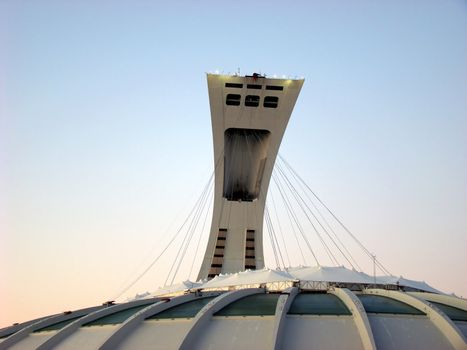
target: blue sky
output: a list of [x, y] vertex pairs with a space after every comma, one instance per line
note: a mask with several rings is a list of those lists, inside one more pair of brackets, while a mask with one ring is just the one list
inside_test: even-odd
[[[99, 303], [110, 297], [141, 264], [141, 258], [156, 255], [195, 199], [213, 169], [210, 121], [205, 73], [209, 71], [274, 74], [305, 77], [305, 82], [280, 150], [310, 185], [394, 274], [426, 281], [439, 289], [466, 297], [467, 193], [467, 11], [466, 1], [316, 1], [198, 2], [117, 1], [41, 2], [2, 0], [0, 4], [0, 271], [2, 279], [0, 326], [42, 315]], [[129, 292], [152, 290], [164, 282], [159, 273], [170, 263], [167, 259]]]

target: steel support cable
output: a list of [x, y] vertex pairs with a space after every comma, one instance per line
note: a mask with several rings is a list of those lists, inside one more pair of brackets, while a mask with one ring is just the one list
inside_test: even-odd
[[[308, 265], [307, 264], [301, 245], [299, 241], [299, 236], [295, 229], [295, 225], [303, 239], [304, 236], [303, 231], [297, 219], [291, 209], [289, 204], [287, 200], [283, 194], [281, 186], [274, 171], [272, 175], [273, 180], [278, 190], [287, 214], [288, 219], [298, 247], [301, 254], [304, 265]], [[317, 260], [313, 251], [312, 253], [314, 258]]]
[[294, 212], [291, 208], [291, 206], [288, 198], [281, 188], [282, 185], [280, 183], [278, 178], [273, 173], [273, 178], [277, 186], [277, 184], [279, 184], [277, 187], [285, 204], [287, 209], [290, 213], [300, 233], [311, 253], [318, 266], [321, 266], [318, 260], [316, 255], [311, 247], [311, 246], [308, 240], [305, 235], [303, 230]]
[[[277, 162], [276, 166], [279, 173], [283, 178], [288, 188], [292, 194], [297, 203], [307, 219], [310, 223], [313, 229], [317, 235], [330, 259], [336, 266], [339, 266], [339, 263], [329, 247], [328, 246], [316, 227], [313, 223], [307, 212], [303, 206], [302, 203], [306, 204], [303, 199], [297, 191], [286, 175], [283, 171], [280, 165]], [[314, 213], [310, 210], [308, 206], [305, 207], [310, 211], [312, 215], [315, 219], [320, 224], [319, 220], [315, 217]]]
[[291, 266], [290, 259], [288, 252], [287, 246], [285, 242], [284, 236], [282, 228], [278, 214], [277, 208], [275, 203], [274, 198], [272, 191], [269, 192], [269, 193], [273, 206], [274, 211], [278, 225], [279, 231], [282, 241], [287, 259], [288, 263], [288, 266]]
[[268, 210], [267, 214], [269, 218], [270, 224], [272, 229], [273, 237], [276, 243], [276, 244], [279, 254], [280, 260], [281, 258], [283, 268], [286, 269], [286, 265], [285, 262], [280, 245], [277, 237], [276, 230], [274, 226], [274, 224], [270, 215], [269, 210]]
[[[208, 205], [205, 216], [204, 217], [202, 228], [201, 228], [197, 243], [192, 262], [188, 276], [189, 280], [194, 266], [194, 264], [196, 259], [200, 244], [203, 234], [206, 222], [210, 212], [211, 206], [214, 200], [214, 191], [212, 191], [210, 195], [209, 205]], [[211, 186], [212, 190], [214, 186]]]
[[[154, 254], [149, 253], [144, 257], [133, 271], [129, 275], [121, 285], [121, 288], [118, 288], [118, 290], [122, 290], [126, 288], [125, 286], [128, 286], [130, 280], [135, 280], [131, 278], [143, 267], [147, 265], [146, 261], [149, 260], [150, 256]], [[175, 223], [180, 217], [181, 211], [174, 217], [172, 221], [164, 231], [163, 236], [164, 238], [168, 235]], [[195, 203], [195, 205], [191, 207], [191, 212], [184, 218], [189, 219], [191, 215], [197, 204], [200, 198], [199, 196]], [[150, 250], [151, 253], [158, 245], [154, 245]], [[118, 299], [123, 293], [111, 299], [113, 300]], [[216, 168], [219, 162], [220, 161], [216, 161]], [[211, 175], [212, 176], [214, 175], [214, 171]], [[167, 243], [170, 245], [172, 242]]]
[[[151, 262], [153, 257], [153, 252], [157, 247], [158, 246], [154, 244], [150, 249], [148, 253], [140, 261], [127, 277], [120, 285], [118, 289], [116, 290], [122, 290], [127, 287], [130, 282], [128, 281], [133, 281], [134, 275], [149, 263], [146, 262], [151, 258]], [[171, 230], [173, 226], [179, 217], [180, 212], [179, 212], [168, 226], [163, 232], [163, 237], [167, 236]], [[118, 299], [121, 295], [120, 293], [119, 295], [109, 299], [110, 300], [114, 300]]]
[[269, 223], [265, 216], [265, 219], [266, 227], [269, 238], [271, 245], [271, 247], [273, 251], [273, 255], [276, 262], [276, 267], [280, 266], [279, 265], [279, 262], [277, 256], [277, 254], [274, 243], [271, 237], [269, 225]]
[[386, 274], [391, 275], [391, 273], [376, 259], [374, 257], [371, 253], [357, 238], [337, 217], [324, 203], [316, 194], [306, 183], [282, 156], [280, 156], [282, 160], [286, 165], [298, 178], [319, 202], [330, 214], [339, 224], [351, 237], [360, 247], [377, 266]]
[[[270, 233], [270, 238], [272, 241], [272, 247], [276, 250], [275, 255], [278, 252], [284, 268], [286, 267], [283, 256], [277, 236], [275, 232], [276, 231], [274, 227], [273, 222], [266, 203], [265, 204], [265, 214], [264, 218], [267, 226]], [[264, 146], [265, 140], [255, 133], [251, 134], [261, 146]], [[248, 142], [248, 138], [246, 138], [247, 147], [249, 155], [253, 159], [252, 153], [250, 149], [250, 143]], [[286, 251], [288, 257], [287, 247], [286, 247], [283, 235], [281, 230], [282, 239], [284, 243], [284, 248]], [[302, 255], [303, 260], [305, 261], [300, 245], [297, 240], [298, 245]], [[295, 237], [297, 239], [296, 234], [294, 230]], [[281, 221], [278, 220], [279, 226]], [[277, 209], [276, 211], [276, 217], [277, 215]], [[314, 254], [313, 250], [311, 254]], [[275, 202], [273, 205], [275, 206]], [[290, 265], [290, 258], [289, 261]], [[293, 229], [293, 224], [292, 227]]]
[[[184, 239], [180, 247], [176, 257], [173, 264], [175, 264], [178, 258], [178, 264], [171, 280], [170, 285], [172, 285], [175, 278], [177, 274], [183, 260], [185, 256], [186, 251], [191, 241], [193, 235], [198, 224], [200, 215], [203, 210], [206, 203], [207, 193], [211, 186], [210, 187], [211, 181], [205, 189], [204, 193], [202, 195], [202, 199], [199, 203], [199, 205], [193, 216]], [[181, 250], [183, 246], [183, 252], [179, 256]], [[174, 265], [172, 265], [169, 275], [172, 270]], [[213, 178], [211, 175], [211, 179]], [[167, 278], [166, 281], [167, 283]]]
[[269, 211], [267, 206], [265, 206], [265, 220], [266, 218], [268, 222], [269, 220], [269, 225], [271, 229], [271, 231], [272, 237], [275, 242], [280, 259], [282, 261], [282, 265], [284, 269], [286, 268], [282, 253], [280, 249], [280, 248], [272, 221], [270, 215]]
[[[268, 234], [271, 245], [271, 247], [273, 251], [273, 255], [276, 262], [276, 268], [278, 268], [280, 266], [278, 258], [277, 251], [275, 246], [275, 242], [273, 241], [271, 233], [271, 229], [269, 225], [269, 222], [266, 216], [266, 214], [264, 217]], [[266, 211], [266, 206], [265, 209]]]
[[179, 260], [178, 264], [171, 281], [170, 285], [172, 285], [177, 275], [182, 262], [186, 256], [186, 252], [197, 229], [200, 218], [205, 207], [207, 202], [208, 195], [207, 195], [204, 200], [202, 206], [198, 212], [195, 217], [193, 226], [191, 228], [189, 236]]
[[391, 273], [376, 259], [374, 257], [371, 253], [358, 239], [341, 221], [327, 206], [316, 194], [300, 176], [290, 165], [280, 154], [279, 157], [284, 163], [297, 177], [310, 192], [318, 201], [330, 214], [339, 224], [354, 240], [361, 248], [371, 259], [375, 261], [376, 265], [386, 274], [391, 275]]
[[[138, 282], [154, 265], [161, 257], [167, 250], [172, 244], [178, 236], [188, 221], [198, 204], [202, 196], [200, 196], [184, 221], [175, 234], [161, 252], [135, 279], [117, 295], [114, 299], [118, 299], [121, 296]], [[214, 175], [214, 172], [210, 178], [207, 185], [211, 182]]]
[[[288, 210], [289, 209], [285, 208], [285, 211], [289, 220], [290, 227], [292, 231], [294, 236], [301, 255], [302, 259], [304, 265], [307, 265], [302, 249], [298, 239], [298, 236], [295, 229], [291, 215]], [[274, 178], [273, 178], [273, 180], [277, 188], [277, 184]], [[273, 177], [274, 177], [274, 173], [273, 172]]]
[[206, 194], [205, 198], [204, 198], [199, 210], [195, 215], [193, 222], [193, 224], [190, 229], [190, 233], [189, 236], [179, 260], [178, 264], [173, 276], [170, 284], [173, 284], [174, 280], [176, 277], [183, 260], [186, 256], [186, 253], [193, 237], [198, 227], [199, 221], [205, 208], [210, 195], [211, 190], [213, 186], [211, 185], [210, 185], [207, 193]]
[[164, 285], [168, 285], [167, 283], [171, 275], [173, 270], [176, 265], [181, 253], [181, 251], [185, 246], [187, 239], [188, 238], [194, 223], [196, 217], [201, 207], [202, 203], [204, 200], [208, 187], [205, 187], [199, 201], [197, 206], [196, 209], [191, 217], [190, 223], [189, 224], [186, 230], [183, 240], [179, 246], [179, 248], [175, 257], [173, 261], [170, 269], [165, 280]]
[[[287, 168], [292, 176], [298, 184], [306, 197], [316, 211], [320, 217], [324, 222], [328, 229], [333, 235], [334, 237], [340, 245], [342, 249], [346, 252], [352, 262], [351, 266], [355, 265], [358, 269], [358, 271], [362, 271], [361, 267], [359, 265], [351, 253], [347, 248], [346, 246], [341, 240], [337, 234], [323, 214], [322, 215], [321, 211], [308, 194], [302, 183], [296, 178], [296, 175]], [[282, 161], [281, 157], [279, 159]], [[283, 170], [284, 172], [284, 168], [282, 168]]]
[[270, 228], [268, 222], [266, 222], [266, 225], [270, 242], [271, 242], [271, 246], [273, 251], [273, 255], [276, 263], [276, 268], [279, 268], [280, 264], [279, 263], [278, 257], [274, 242], [271, 236], [271, 233]]
[[[116, 290], [120, 290], [124, 288], [129, 283], [128, 281], [132, 280], [134, 275], [146, 265], [148, 260], [152, 260], [154, 254], [154, 250], [160, 246], [159, 242], [154, 242], [144, 255], [135, 266], [127, 276]], [[179, 210], [177, 214], [172, 219], [172, 220], [163, 231], [164, 238], [171, 230], [172, 232], [172, 227], [179, 218], [183, 210]], [[143, 186], [138, 186], [132, 191], [135, 192], [141, 190]], [[155, 170], [150, 172], [155, 174]], [[114, 297], [113, 300], [119, 297]], [[189, 207], [185, 209], [189, 209]]]
[[280, 266], [279, 259], [278, 261], [278, 256], [273, 238], [272, 237], [271, 231], [270, 224], [266, 216], [265, 217], [266, 225], [273, 252], [274, 257], [276, 264], [276, 268], [279, 268]]
[[[202, 194], [199, 202], [194, 213], [191, 217], [190, 223], [187, 229], [183, 239], [180, 245], [176, 255], [173, 261], [170, 269], [165, 280], [164, 285], [168, 285], [167, 283], [174, 269], [180, 256], [181, 251], [185, 246], [188, 237], [190, 233], [193, 226], [193, 224], [197, 214], [199, 211], [202, 203], [206, 194], [207, 187], [205, 187]], [[182, 254], [181, 260], [183, 259], [183, 255]]]
[[310, 223], [314, 231], [318, 237], [332, 263], [336, 266], [340, 265], [335, 256], [332, 252], [312, 221], [305, 209], [300, 201], [301, 197], [291, 185], [289, 180], [283, 172], [278, 164], [276, 164], [278, 172], [283, 178], [286, 185], [289, 190], [307, 219]]
[[[308, 194], [306, 190], [303, 186], [301, 182], [298, 180], [293, 172], [290, 172], [292, 176], [300, 187], [300, 188], [303, 192], [306, 198], [310, 202], [312, 206], [316, 211], [327, 227], [328, 230], [332, 233], [334, 237], [340, 245], [342, 249], [346, 252], [354, 265], [360, 270], [362, 269], [360, 267], [344, 243], [342, 242], [337, 234], [323, 214], [322, 215], [321, 211]], [[282, 168], [283, 170], [284, 172], [284, 168]]]
[[[346, 255], [335, 241], [330, 234], [322, 224], [315, 214], [313, 212], [306, 202], [305, 202], [303, 198], [298, 192], [294, 185], [289, 180], [281, 166], [277, 163], [278, 169], [283, 175], [292, 188], [299, 197], [302, 202], [314, 218], [331, 241], [339, 251], [341, 254], [347, 261], [353, 269], [355, 269], [354, 265], [352, 263]], [[309, 218], [307, 214], [307, 218]], [[314, 227], [313, 223], [312, 226]], [[335, 261], [337, 262], [336, 258]]]
[[[167, 274], [166, 278], [164, 282], [164, 286], [169, 285], [168, 281], [173, 272], [181, 253], [181, 250], [184, 248], [192, 228], [197, 212], [198, 212], [202, 202], [205, 195], [205, 192], [203, 191], [202, 197], [198, 204], [194, 213], [190, 218], [190, 222], [186, 230], [182, 241], [179, 245], [176, 255], [172, 262], [171, 266]], [[182, 258], [180, 259], [183, 259], [183, 255]]]

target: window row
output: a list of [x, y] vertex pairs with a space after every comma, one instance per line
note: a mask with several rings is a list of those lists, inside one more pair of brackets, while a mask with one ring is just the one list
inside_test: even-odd
[[[270, 85], [266, 85], [265, 88], [267, 90], [283, 91], [283, 86]], [[243, 84], [241, 83], [225, 83], [225, 87], [230, 88], [243, 88]], [[246, 85], [247, 89], [262, 89], [262, 85], [258, 84], [248, 84]]]
[[[260, 96], [256, 95], [246, 95], [245, 98], [244, 105], [248, 107], [258, 107], [260, 103]], [[264, 96], [263, 107], [268, 108], [277, 108], [279, 98], [275, 96]], [[227, 94], [226, 99], [226, 105], [235, 106], [240, 106], [241, 102], [241, 95], [237, 94]]]

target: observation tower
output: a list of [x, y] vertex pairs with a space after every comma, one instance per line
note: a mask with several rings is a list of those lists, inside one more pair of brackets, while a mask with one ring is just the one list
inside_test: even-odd
[[215, 171], [214, 202], [212, 222], [209, 238], [198, 279], [212, 278], [221, 273], [233, 273], [249, 269], [254, 270], [264, 268], [263, 243], [263, 223], [265, 203], [272, 172], [281, 141], [293, 109], [303, 84], [303, 80], [279, 79], [269, 79], [258, 74], [244, 77], [207, 74], [213, 136]]

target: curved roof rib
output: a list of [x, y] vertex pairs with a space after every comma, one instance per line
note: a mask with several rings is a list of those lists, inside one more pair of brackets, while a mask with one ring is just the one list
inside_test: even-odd
[[244, 297], [265, 292], [265, 290], [261, 288], [252, 288], [250, 289], [244, 289], [228, 292], [217, 297], [201, 309], [193, 320], [190, 328], [179, 347], [180, 350], [188, 350], [192, 348], [193, 343], [200, 334], [202, 334], [202, 330], [210, 320], [212, 318], [213, 314], [230, 304]]
[[113, 350], [119, 344], [132, 332], [137, 329], [140, 324], [147, 318], [167, 310], [171, 308], [197, 299], [201, 297], [212, 296], [216, 296], [220, 294], [219, 292], [214, 292], [210, 293], [203, 293], [202, 295], [198, 293], [191, 293], [169, 299], [163, 300], [140, 311], [121, 324], [115, 331], [100, 347], [101, 350]]
[[118, 312], [126, 310], [134, 307], [141, 306], [148, 304], [152, 304], [159, 299], [144, 299], [129, 302], [121, 304], [114, 305], [101, 309], [97, 310], [86, 315], [78, 319], [61, 329], [52, 337], [42, 344], [38, 349], [39, 350], [49, 349], [55, 346], [68, 337], [82, 326], [88, 323], [99, 319], [106, 316], [114, 314]]
[[30, 334], [35, 331], [63, 322], [68, 321], [72, 319], [85, 317], [87, 315], [91, 313], [106, 308], [103, 306], [95, 306], [74, 311], [68, 312], [40, 319], [36, 322], [31, 324], [30, 322], [25, 323], [21, 324], [23, 327], [0, 343], [0, 350], [6, 349], [18, 343], [24, 339]]
[[363, 291], [363, 294], [372, 295], [378, 295], [390, 298], [407, 304], [425, 313], [433, 324], [446, 338], [453, 347], [455, 349], [461, 350], [462, 349], [466, 349], [467, 340], [460, 330], [450, 319], [446, 314], [437, 308], [435, 308], [428, 302], [404, 292], [379, 289], [368, 289]]
[[355, 294], [348, 289], [344, 288], [335, 288], [329, 291], [329, 293], [336, 295], [349, 309], [352, 314], [359, 333], [361, 338], [362, 343], [365, 350], [376, 350], [376, 347], [371, 327], [365, 310], [361, 302]]
[[439, 294], [420, 292], [408, 292], [408, 294], [427, 301], [430, 302], [435, 302], [443, 304], [463, 310], [467, 312], [467, 300], [463, 299], [453, 296], [443, 294]]
[[284, 327], [285, 322], [285, 318], [290, 307], [295, 297], [298, 293], [298, 287], [293, 287], [284, 291], [278, 300], [276, 308], [275, 316], [275, 320], [273, 334], [274, 350], [279, 350], [282, 346], [282, 334]]

